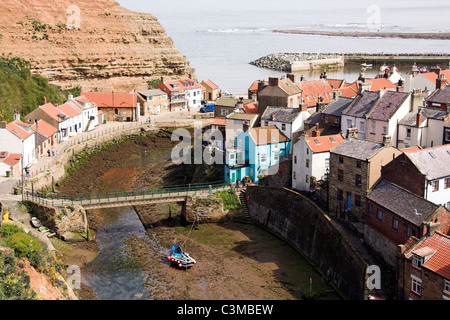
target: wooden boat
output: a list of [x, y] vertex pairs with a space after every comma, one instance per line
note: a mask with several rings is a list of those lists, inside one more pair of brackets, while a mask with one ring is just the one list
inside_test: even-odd
[[47, 228], [43, 226], [39, 228], [39, 232], [43, 233], [43, 234], [47, 235], [48, 238], [51, 238], [55, 236], [56, 234], [56, 233]]
[[365, 63], [361, 64], [361, 67], [364, 68], [372, 68], [373, 66], [373, 64], [370, 64]]
[[187, 268], [191, 267], [196, 264], [196, 262], [193, 258], [189, 256], [189, 254], [183, 251], [181, 247], [176, 244], [175, 244], [171, 247], [170, 252], [170, 256], [168, 256], [168, 260], [172, 262], [175, 265], [180, 268]]
[[43, 226], [41, 222], [38, 218], [34, 217], [31, 218], [31, 223], [34, 228], [39, 228]]

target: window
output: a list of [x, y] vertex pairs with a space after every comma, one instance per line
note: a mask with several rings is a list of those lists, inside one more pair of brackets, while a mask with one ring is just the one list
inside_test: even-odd
[[433, 181], [432, 184], [432, 191], [435, 192], [439, 190], [439, 180], [435, 180], [437, 181]]
[[339, 181], [343, 182], [344, 178], [344, 174], [343, 170], [340, 170], [339, 168], [338, 173], [338, 181]]
[[343, 190], [338, 189], [337, 192], [337, 200], [339, 201], [343, 201]]
[[286, 124], [282, 124], [281, 128], [284, 132], [286, 129]]
[[361, 168], [361, 161], [356, 161], [356, 166], [357, 168]]
[[450, 178], [445, 178], [445, 184], [444, 188], [446, 189], [450, 188]]
[[360, 207], [361, 207], [361, 196], [357, 195], [355, 195], [355, 206]]
[[229, 158], [231, 161], [235, 160], [236, 156], [236, 154], [234, 153], [230, 153]]
[[412, 275], [411, 274], [412, 279], [411, 280], [411, 291], [416, 294], [420, 296], [421, 294], [421, 288], [422, 280]]
[[382, 221], [383, 223], [384, 221], [384, 212], [382, 211], [383, 210], [377, 209], [377, 216], [378, 220]]
[[342, 164], [344, 163], [343, 157], [340, 156], [339, 159], [339, 163]]
[[365, 123], [366, 122], [362, 121], [360, 123], [360, 132], [364, 133], [365, 131]]
[[337, 124], [339, 124], [340, 118], [336, 117], [334, 119], [334, 123]]
[[353, 126], [352, 121], [351, 119], [347, 119], [347, 128], [351, 128]]
[[444, 287], [444, 291], [445, 291], [449, 293], [450, 293], [450, 281], [446, 280], [445, 279]]
[[423, 257], [419, 256], [420, 255], [413, 254], [412, 261], [412, 266], [420, 270], [424, 260]]
[[228, 109], [221, 109], [221, 115], [224, 116], [228, 115]]
[[265, 163], [266, 161], [266, 156], [267, 155], [263, 154], [261, 155], [260, 156], [260, 162]]
[[387, 127], [385, 126], [383, 126], [383, 134], [387, 134]]
[[297, 164], [297, 156], [294, 156], [294, 164]]
[[398, 221], [399, 223], [398, 218], [397, 220], [394, 216], [392, 224], [392, 228], [395, 230], [398, 230]]
[[278, 152], [274, 154], [274, 161], [279, 161], [279, 153]]
[[355, 177], [355, 184], [356, 186], [360, 186], [362, 185], [361, 176], [362, 175], [356, 174]]
[[412, 228], [412, 227], [408, 225], [407, 228], [407, 236], [408, 238], [412, 236], [416, 236], [416, 230]]
[[371, 133], [375, 133], [376, 129], [376, 122], [371, 122]]
[[293, 179], [296, 180], [296, 173], [294, 170], [293, 175]]
[[368, 209], [369, 213], [373, 214], [373, 205], [370, 203], [369, 202]]
[[265, 126], [269, 126], [269, 121], [265, 121]]
[[411, 137], [411, 128], [406, 128], [406, 139], [410, 139]]
[[328, 120], [328, 115], [325, 115], [325, 123], [328, 123], [329, 119]]
[[308, 185], [309, 181], [309, 177], [310, 176], [306, 175], [305, 180], [305, 181]]
[[306, 167], [309, 168], [309, 163], [310, 165], [309, 160], [310, 159], [307, 159], [306, 162]]

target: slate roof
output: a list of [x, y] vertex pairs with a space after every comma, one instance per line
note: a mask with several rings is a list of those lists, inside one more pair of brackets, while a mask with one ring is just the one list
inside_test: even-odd
[[321, 118], [321, 112], [316, 112], [307, 119], [307, 120], [303, 123], [311, 125], [315, 125], [320, 122]]
[[450, 236], [449, 236], [437, 231], [430, 237], [426, 239], [416, 247], [409, 253], [405, 256], [409, 259], [411, 259], [413, 254], [420, 250], [424, 248], [429, 248], [425, 250], [432, 249], [434, 253], [422, 266], [440, 275], [446, 279], [450, 279]]
[[345, 115], [357, 117], [363, 117], [367, 114], [377, 101], [379, 98], [379, 92], [365, 91], [362, 94], [355, 97], [353, 102], [345, 109], [342, 111], [342, 115]]
[[[420, 227], [424, 221], [428, 219], [439, 207], [439, 206], [412, 193], [386, 180], [382, 179], [379, 182], [367, 196], [367, 199], [372, 201], [417, 226]], [[417, 209], [418, 214], [415, 213]]]
[[418, 108], [418, 110], [412, 112], [410, 112], [402, 119], [399, 122], [400, 125], [412, 126], [416, 126], [417, 124], [417, 113], [419, 109], [420, 110], [422, 114], [422, 121], [426, 120], [424, 119], [429, 119], [444, 120], [447, 114], [447, 111], [438, 109], [426, 108]]
[[[237, 106], [235, 105], [241, 100], [238, 98], [223, 97], [219, 99], [215, 102], [215, 104], [216, 106], [233, 107]], [[253, 100], [249, 99], [243, 99], [243, 104], [245, 105], [254, 102]]]
[[426, 175], [428, 180], [433, 180], [438, 179], [444, 177], [450, 176], [450, 144], [439, 146], [436, 147], [428, 148], [415, 152], [408, 153], [407, 156], [414, 164], [420, 172]]
[[450, 86], [446, 86], [439, 89], [426, 99], [427, 102], [438, 103], [446, 103], [444, 104], [450, 103]]
[[376, 154], [379, 150], [383, 148], [383, 144], [371, 141], [355, 138], [350, 137], [350, 138], [344, 141], [338, 146], [332, 150], [332, 153], [349, 157], [361, 160], [367, 160]]
[[300, 113], [300, 109], [296, 109], [279, 107], [268, 107], [265, 111], [262, 116], [262, 120], [268, 121], [272, 121], [286, 123], [293, 123], [299, 115]]
[[371, 119], [386, 121], [390, 119], [404, 102], [408, 97], [411, 93], [392, 91], [387, 91], [373, 108], [370, 112], [369, 117]]
[[353, 102], [353, 98], [339, 97], [336, 100], [332, 101], [326, 109], [322, 111], [322, 113], [335, 116], [341, 116], [342, 112], [346, 108]]
[[155, 96], [166, 95], [166, 93], [159, 89], [150, 89], [148, 90], [138, 91], [138, 93], [144, 97], [150, 97]]

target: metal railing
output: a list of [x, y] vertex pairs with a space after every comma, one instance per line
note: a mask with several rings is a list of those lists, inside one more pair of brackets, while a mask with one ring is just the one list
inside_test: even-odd
[[32, 193], [27, 191], [25, 195], [26, 200], [53, 207], [58, 207], [88, 204], [102, 204], [122, 202], [130, 202], [140, 200], [155, 200], [159, 199], [192, 195], [198, 193], [212, 193], [216, 191], [225, 190], [232, 187], [224, 181], [218, 182], [169, 186], [157, 188], [149, 188], [131, 189], [101, 192], [70, 194], [43, 192], [45, 193]]

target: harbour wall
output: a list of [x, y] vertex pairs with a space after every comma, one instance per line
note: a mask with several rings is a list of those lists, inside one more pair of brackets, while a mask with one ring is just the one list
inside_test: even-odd
[[290, 64], [290, 72], [293, 72], [309, 70], [320, 69], [327, 68], [327, 69], [331, 68], [335, 68], [344, 67], [345, 62], [343, 57], [339, 57], [341, 58], [332, 58], [315, 60], [307, 61], [296, 61]]
[[344, 235], [340, 233], [331, 220], [317, 205], [297, 192], [285, 188], [263, 187], [249, 186], [247, 190], [249, 212], [251, 217], [260, 224], [282, 237], [303, 254], [313, 263], [326, 278], [333, 282], [336, 286], [349, 300], [367, 300], [367, 293], [365, 283], [366, 272], [368, 265]]

